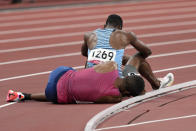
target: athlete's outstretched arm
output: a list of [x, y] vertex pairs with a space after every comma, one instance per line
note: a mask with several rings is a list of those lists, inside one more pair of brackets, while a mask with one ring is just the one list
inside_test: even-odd
[[120, 96], [104, 96], [100, 98], [95, 101], [95, 103], [103, 104], [104, 103], [117, 103], [122, 101], [122, 97]]

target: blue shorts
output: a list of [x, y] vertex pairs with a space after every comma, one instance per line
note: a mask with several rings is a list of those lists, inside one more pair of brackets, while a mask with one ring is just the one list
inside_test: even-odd
[[70, 70], [74, 70], [73, 68], [64, 66], [61, 66], [57, 68], [51, 72], [49, 78], [46, 89], [45, 88], [45, 93], [47, 100], [53, 102], [53, 103], [57, 103], [57, 88], [56, 90], [58, 81], [60, 78], [60, 77], [68, 71]]

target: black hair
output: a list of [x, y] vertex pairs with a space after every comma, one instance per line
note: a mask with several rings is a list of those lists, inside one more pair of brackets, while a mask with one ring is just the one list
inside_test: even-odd
[[109, 16], [108, 17], [106, 21], [106, 25], [111, 25], [115, 27], [116, 27], [120, 26], [122, 29], [123, 25], [123, 20], [122, 19], [119, 15], [113, 14]]
[[135, 96], [137, 96], [141, 94], [144, 89], [145, 84], [143, 78], [139, 77], [141, 76], [136, 75], [133, 75], [125, 77], [125, 88], [130, 94], [130, 95], [134, 97]]

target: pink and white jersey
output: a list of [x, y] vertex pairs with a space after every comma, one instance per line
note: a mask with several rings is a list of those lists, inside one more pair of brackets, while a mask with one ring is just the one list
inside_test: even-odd
[[58, 103], [74, 103], [77, 101], [83, 101], [94, 102], [99, 98], [103, 97], [104, 96], [119, 96], [120, 94], [119, 89], [114, 87], [114, 82], [118, 77], [118, 70], [115, 70], [111, 72], [105, 73], [97, 73], [93, 68], [89, 68], [87, 69], [78, 71], [70, 70], [63, 75], [59, 80], [57, 84], [57, 91]]

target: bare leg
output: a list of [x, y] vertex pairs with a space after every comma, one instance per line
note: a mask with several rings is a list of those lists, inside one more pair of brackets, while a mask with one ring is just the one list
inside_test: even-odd
[[156, 77], [152, 71], [152, 70], [148, 62], [138, 53], [136, 54], [130, 58], [128, 62], [127, 63], [127, 64], [132, 65], [133, 65], [144, 78], [146, 78], [151, 85], [153, 89], [158, 89], [160, 86], [160, 82]]
[[30, 100], [43, 101], [47, 101], [45, 94], [46, 93], [37, 93], [35, 94], [31, 94], [30, 98], [32, 99]]

